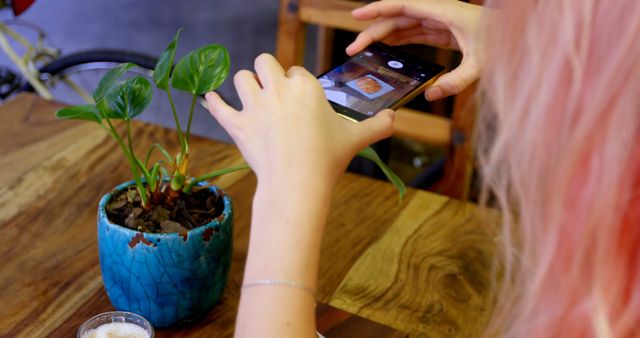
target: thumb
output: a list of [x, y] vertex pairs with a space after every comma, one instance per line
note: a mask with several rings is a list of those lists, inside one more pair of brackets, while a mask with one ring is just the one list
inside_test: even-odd
[[395, 112], [389, 108], [381, 111], [374, 116], [358, 123], [357, 127], [359, 130], [356, 134], [360, 136], [358, 147], [359, 150], [367, 146], [380, 140], [391, 136], [393, 132], [393, 123]]
[[426, 90], [425, 95], [427, 100], [432, 101], [437, 100], [452, 95], [458, 94], [479, 78], [479, 70], [477, 65], [473, 62], [463, 60], [463, 62], [456, 68], [438, 78], [432, 86]]

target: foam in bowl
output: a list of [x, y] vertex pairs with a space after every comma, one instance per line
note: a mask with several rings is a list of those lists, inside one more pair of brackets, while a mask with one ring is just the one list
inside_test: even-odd
[[148, 332], [143, 328], [137, 325], [130, 323], [108, 323], [101, 325], [95, 329], [90, 330], [83, 335], [82, 338], [149, 338], [150, 336]]

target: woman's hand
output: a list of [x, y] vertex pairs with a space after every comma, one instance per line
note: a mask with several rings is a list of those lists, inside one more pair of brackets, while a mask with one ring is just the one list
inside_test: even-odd
[[[285, 72], [272, 55], [262, 54], [255, 61], [255, 74], [249, 71], [239, 71], [233, 79], [243, 106], [241, 112], [231, 108], [215, 93], [207, 94], [208, 107], [211, 113], [229, 133], [258, 177], [258, 185], [253, 201], [251, 233], [244, 277], [244, 284], [270, 279], [293, 280], [313, 290], [317, 288], [317, 275], [322, 237], [335, 181], [355, 154], [369, 144], [390, 135], [392, 131], [392, 110], [384, 111], [358, 124], [342, 118], [332, 110], [317, 79], [301, 67], [293, 67]], [[299, 337], [315, 335], [315, 308], [313, 294], [297, 288], [276, 285], [243, 289], [237, 318], [235, 337]], [[276, 302], [279, 310], [272, 310]]]
[[335, 113], [328, 102], [318, 80], [302, 67], [293, 67], [285, 72], [273, 56], [263, 53], [255, 61], [255, 74], [246, 70], [238, 72], [233, 79], [244, 109], [238, 111], [230, 107], [215, 93], [208, 93], [207, 98], [209, 111], [221, 124], [234, 140], [248, 162], [256, 173], [260, 182], [295, 182], [300, 183], [311, 180], [332, 184], [344, 170], [355, 154], [371, 143], [391, 135], [393, 112], [389, 110], [381, 112], [374, 117], [359, 123], [348, 121]]
[[482, 7], [455, 0], [387, 0], [372, 3], [353, 11], [352, 15], [359, 20], [368, 20], [379, 19], [358, 35], [356, 39], [347, 49], [348, 55], [353, 55], [375, 41], [382, 41], [391, 45], [399, 45], [412, 43], [425, 44], [443, 48], [459, 50], [464, 54], [461, 64], [452, 71], [441, 76], [425, 93], [426, 98], [431, 101], [461, 92], [474, 81], [478, 78], [481, 66], [479, 62], [475, 35], [479, 27], [481, 17]]

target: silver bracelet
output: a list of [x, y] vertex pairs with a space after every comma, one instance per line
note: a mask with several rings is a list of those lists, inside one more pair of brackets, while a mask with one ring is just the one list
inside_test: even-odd
[[259, 280], [242, 285], [241, 289], [244, 289], [252, 287], [263, 286], [271, 286], [278, 285], [292, 287], [300, 289], [305, 291], [311, 294], [315, 299], [315, 290], [310, 288], [298, 281], [294, 280], [272, 279], [262, 279], [264, 280]]

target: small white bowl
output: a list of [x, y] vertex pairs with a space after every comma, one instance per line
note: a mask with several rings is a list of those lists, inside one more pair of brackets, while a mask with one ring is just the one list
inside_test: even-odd
[[154, 338], [154, 331], [153, 327], [144, 317], [130, 312], [120, 311], [112, 311], [110, 312], [105, 312], [94, 316], [85, 322], [79, 327], [77, 335], [78, 338], [82, 338], [92, 330], [94, 330], [103, 325], [117, 323], [123, 323], [132, 324], [141, 328], [147, 333], [149, 338]]

